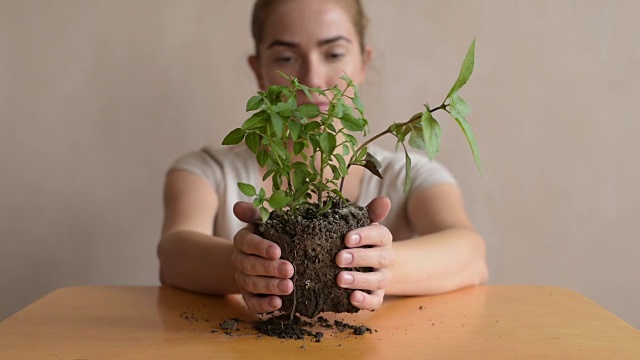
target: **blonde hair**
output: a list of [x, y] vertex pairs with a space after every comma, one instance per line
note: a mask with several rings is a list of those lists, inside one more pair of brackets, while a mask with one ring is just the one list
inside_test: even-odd
[[[288, 0], [257, 0], [254, 4], [251, 21], [252, 36], [255, 44], [255, 55], [259, 57], [259, 47], [263, 40], [264, 32], [264, 28], [267, 21], [273, 10], [281, 3]], [[364, 9], [360, 0], [334, 0], [334, 2], [340, 4], [348, 14], [356, 30], [359, 40], [360, 49], [364, 54], [365, 44], [365, 34], [368, 23], [368, 19], [364, 11]]]

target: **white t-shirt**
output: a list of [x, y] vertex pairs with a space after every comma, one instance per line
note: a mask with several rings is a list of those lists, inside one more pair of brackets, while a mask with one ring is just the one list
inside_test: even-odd
[[[412, 184], [408, 191], [404, 193], [405, 165], [405, 158], [403, 150], [395, 153], [370, 145], [367, 150], [383, 164], [380, 171], [384, 179], [380, 179], [367, 171], [363, 175], [358, 203], [364, 206], [377, 196], [386, 195], [391, 201], [391, 211], [381, 223], [388, 228], [396, 240], [411, 238], [417, 234], [409, 222], [406, 212], [407, 201], [411, 194], [436, 185], [446, 183], [456, 184], [455, 179], [447, 169], [438, 162], [429, 160], [426, 156], [414, 152], [410, 153], [412, 164], [411, 172]], [[237, 186], [238, 182], [248, 183], [259, 189], [262, 183], [260, 171], [253, 153], [244, 145], [221, 148], [206, 147], [200, 150], [191, 152], [178, 159], [169, 170], [182, 170], [197, 174], [214, 186], [219, 199], [219, 207], [214, 226], [214, 235], [231, 240], [237, 231], [246, 225], [235, 217], [232, 210], [235, 202], [252, 200], [243, 194]]]

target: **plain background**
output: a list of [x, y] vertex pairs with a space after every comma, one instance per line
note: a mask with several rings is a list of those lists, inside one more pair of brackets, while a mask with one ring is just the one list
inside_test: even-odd
[[[640, 45], [637, 21], [640, 1], [533, 0], [439, 1], [412, 0], [364, 0], [371, 20], [369, 39], [375, 49], [375, 58], [361, 93], [374, 131], [421, 111], [423, 103], [439, 104], [457, 76], [459, 67], [472, 38], [477, 38], [476, 71], [461, 94], [474, 109], [468, 118], [476, 133], [486, 175], [479, 177], [466, 143], [457, 126], [443, 118], [444, 145], [440, 158], [458, 177], [470, 216], [487, 241], [492, 284], [536, 284], [564, 286], [578, 291], [633, 325], [640, 328], [638, 209], [640, 173], [636, 144], [640, 129], [636, 105], [640, 96]], [[158, 284], [156, 248], [162, 216], [161, 195], [165, 170], [177, 156], [207, 144], [219, 144], [225, 134], [245, 120], [244, 104], [257, 88], [245, 60], [252, 50], [248, 24], [252, 1], [144, 0], [0, 0], [0, 320], [57, 287], [88, 284]], [[391, 148], [390, 138], [383, 145]]]

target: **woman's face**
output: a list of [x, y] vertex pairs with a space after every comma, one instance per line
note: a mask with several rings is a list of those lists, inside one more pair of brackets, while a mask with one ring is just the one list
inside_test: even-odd
[[[266, 21], [262, 43], [259, 46], [259, 58], [251, 57], [249, 61], [258, 81], [260, 88], [264, 90], [271, 85], [288, 85], [288, 81], [275, 71], [279, 71], [297, 78], [303, 85], [325, 89], [337, 84], [344, 84], [340, 77], [346, 74], [358, 85], [365, 79], [367, 65], [371, 51], [368, 47], [363, 54], [360, 47], [360, 41], [353, 23], [343, 7], [333, 1], [321, 0], [291, 0], [283, 2], [274, 9]], [[319, 97], [313, 101], [323, 110], [326, 110], [328, 100]]]

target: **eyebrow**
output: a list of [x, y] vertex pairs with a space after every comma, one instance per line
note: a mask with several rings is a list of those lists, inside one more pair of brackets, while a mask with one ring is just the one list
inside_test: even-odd
[[[317, 42], [318, 46], [322, 46], [337, 42], [342, 40], [352, 44], [352, 41], [346, 37], [341, 35], [339, 35], [334, 37], [323, 39]], [[269, 44], [268, 49], [272, 48], [276, 46], [280, 46], [292, 48], [298, 48], [299, 44], [298, 43], [276, 39]]]

